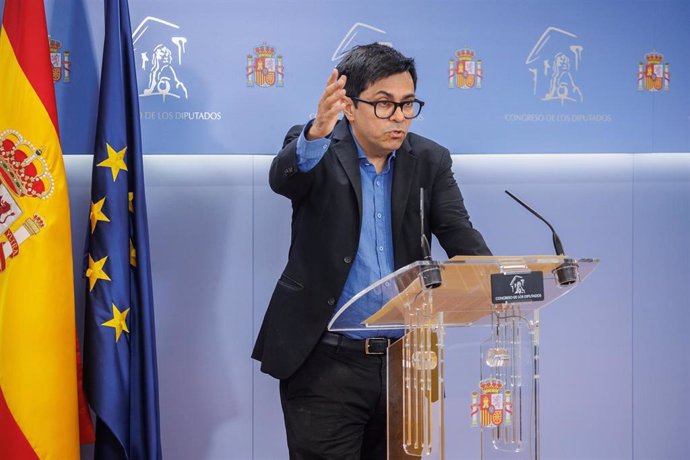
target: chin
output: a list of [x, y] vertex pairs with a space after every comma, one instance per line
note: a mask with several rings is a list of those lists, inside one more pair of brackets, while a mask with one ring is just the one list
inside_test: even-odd
[[400, 140], [392, 142], [388, 142], [386, 147], [388, 151], [397, 150], [400, 148], [404, 140], [404, 138]]

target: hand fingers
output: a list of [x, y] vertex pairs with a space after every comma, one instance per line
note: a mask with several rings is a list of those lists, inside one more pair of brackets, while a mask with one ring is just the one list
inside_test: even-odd
[[[341, 76], [341, 77], [331, 81], [331, 78], [329, 78], [329, 83], [326, 87], [322, 95], [321, 100], [324, 100], [340, 90], [344, 88], [346, 79], [345, 75]], [[337, 76], [337, 72], [335, 69], [334, 72]], [[333, 73], [331, 76], [334, 77]]]
[[327, 87], [334, 83], [338, 78], [338, 72], [336, 68], [333, 68], [331, 72], [327, 81], [326, 85]]
[[337, 68], [333, 68], [331, 72], [326, 83], [327, 88], [328, 87], [332, 85], [337, 81], [339, 85], [344, 87], [345, 82], [346, 80], [346, 76], [341, 74], [339, 78], [338, 76], [338, 72]]
[[344, 88], [346, 80], [344, 75], [338, 77], [337, 69], [333, 69], [328, 79], [326, 87], [319, 101], [315, 123], [312, 127], [313, 134], [318, 136], [326, 134], [332, 130], [340, 115], [345, 106], [345, 92]]
[[340, 100], [328, 106], [322, 106], [316, 117], [324, 121], [336, 121], [339, 116], [340, 112], [342, 112], [344, 108], [344, 104]]
[[320, 103], [322, 104], [331, 105], [345, 97], [346, 93], [344, 88], [336, 86], [324, 92], [321, 99]]
[[[344, 91], [345, 77], [344, 75], [339, 78], [331, 82], [324, 91], [319, 101], [318, 112], [324, 116], [337, 116], [344, 106], [345, 90]], [[329, 81], [333, 80], [329, 77]], [[334, 73], [330, 76], [333, 77]]]
[[346, 90], [342, 89], [335, 92], [328, 97], [323, 100], [319, 106], [319, 111], [326, 116], [330, 116], [337, 117], [340, 113], [345, 107], [345, 91]]

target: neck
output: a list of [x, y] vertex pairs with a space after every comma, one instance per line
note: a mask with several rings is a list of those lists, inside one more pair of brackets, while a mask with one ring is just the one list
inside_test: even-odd
[[380, 174], [384, 168], [388, 160], [390, 153], [385, 156], [371, 156], [365, 153], [365, 154], [370, 163], [374, 166], [377, 174]]
[[370, 163], [374, 166], [378, 175], [383, 170], [387, 162], [389, 157], [392, 152], [376, 151], [372, 151], [371, 147], [367, 145], [362, 143], [359, 139], [357, 135], [353, 125], [348, 122], [349, 127], [352, 135], [356, 143], [363, 151], [365, 156]]

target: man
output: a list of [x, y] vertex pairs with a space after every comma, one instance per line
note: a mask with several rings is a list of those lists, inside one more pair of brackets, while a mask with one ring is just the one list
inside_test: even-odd
[[[292, 200], [292, 237], [287, 264], [275, 288], [252, 355], [262, 362], [261, 370], [280, 379], [280, 392], [291, 459], [370, 459], [386, 457], [386, 348], [389, 340], [402, 336], [400, 330], [333, 333], [325, 330], [335, 312], [355, 294], [391, 272], [424, 257], [420, 242], [420, 187], [425, 189], [424, 223], [427, 239], [434, 233], [449, 256], [490, 254], [481, 234], [473, 229], [451, 170], [451, 159], [448, 150], [425, 138], [408, 132], [412, 119], [419, 115], [423, 103], [415, 98], [417, 76], [414, 61], [388, 46], [372, 44], [352, 49], [331, 74], [318, 105], [316, 118], [305, 125], [293, 127], [287, 134], [284, 145], [272, 164], [269, 178], [272, 189]], [[371, 305], [368, 312], [361, 312], [363, 320], [382, 305]]]

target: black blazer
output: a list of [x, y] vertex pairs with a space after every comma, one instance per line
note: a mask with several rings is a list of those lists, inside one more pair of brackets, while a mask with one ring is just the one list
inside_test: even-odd
[[[292, 203], [292, 234], [287, 265], [276, 285], [255, 344], [252, 357], [262, 362], [261, 370], [279, 379], [286, 379], [299, 368], [318, 342], [332, 316], [357, 251], [360, 233], [362, 204], [360, 172], [357, 150], [346, 121], [342, 120], [335, 126], [329, 148], [318, 164], [310, 172], [300, 173], [296, 164], [296, 143], [303, 126], [295, 126], [287, 133], [283, 148], [272, 162], [269, 175], [270, 186], [276, 192], [289, 198]], [[449, 257], [457, 255], [490, 255], [489, 251], [480, 233], [473, 228], [451, 169], [452, 161], [447, 149], [424, 137], [409, 133], [396, 154], [392, 190], [392, 230], [395, 268], [399, 268], [423, 258], [420, 242], [420, 187], [425, 188], [425, 232], [429, 241], [433, 232]]]

